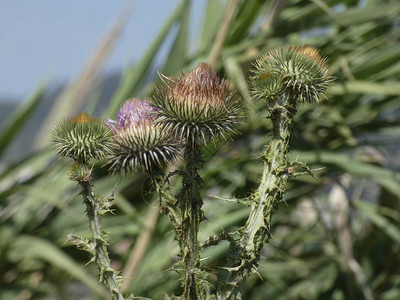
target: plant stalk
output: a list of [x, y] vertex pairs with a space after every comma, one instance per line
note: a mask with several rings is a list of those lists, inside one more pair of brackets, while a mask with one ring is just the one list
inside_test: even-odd
[[175, 196], [171, 195], [168, 189], [165, 185], [165, 179], [161, 173], [153, 175], [153, 180], [160, 197], [160, 204], [161, 208], [169, 217], [174, 228], [180, 250], [179, 255], [179, 261], [176, 266], [176, 271], [180, 274], [183, 291], [182, 299], [189, 300], [209, 298], [208, 286], [205, 279], [206, 277], [200, 266], [200, 246], [198, 240], [198, 235], [200, 224], [204, 217], [203, 211], [201, 209], [203, 202], [199, 190], [199, 185], [203, 183], [198, 173], [198, 166], [202, 161], [202, 154], [193, 138], [189, 140], [185, 146], [184, 156], [185, 168], [185, 172], [178, 172], [182, 177], [182, 187], [180, 192]]
[[94, 259], [100, 270], [100, 281], [104, 284], [111, 294], [113, 300], [125, 300], [120, 290], [120, 285], [118, 281], [116, 271], [111, 266], [111, 264], [107, 249], [107, 238], [104, 233], [100, 221], [100, 212], [102, 209], [100, 201], [97, 199], [92, 190], [92, 185], [91, 181], [80, 181], [81, 191], [86, 207], [86, 211], [89, 221], [89, 227], [92, 234], [92, 246], [94, 253]]
[[192, 143], [188, 142], [185, 149], [184, 158], [186, 169], [182, 181], [182, 190], [178, 197], [182, 222], [180, 228], [180, 234], [179, 241], [181, 262], [183, 265], [182, 282], [184, 287], [183, 298], [188, 300], [199, 299], [199, 288], [197, 285], [197, 278], [200, 273], [200, 259], [198, 237], [199, 227], [203, 217], [203, 213], [201, 209], [203, 203], [199, 191], [199, 186], [201, 179], [197, 172], [197, 166], [201, 158], [201, 154], [195, 142]]
[[289, 145], [292, 128], [293, 118], [296, 111], [295, 102], [291, 96], [284, 94], [278, 101], [268, 108], [273, 125], [271, 142], [263, 154], [262, 158], [264, 161], [264, 169], [261, 182], [256, 192], [252, 195], [251, 202], [251, 208], [249, 216], [245, 224], [240, 230], [239, 234], [240, 236], [239, 241], [231, 245], [230, 251], [233, 263], [226, 278], [226, 283], [221, 293], [217, 294], [219, 299], [240, 299], [237, 289], [238, 283], [250, 275], [257, 265], [260, 258], [260, 253], [263, 247], [268, 241], [271, 235], [271, 218], [280, 203], [284, 201], [285, 188], [290, 174], [289, 168], [290, 164], [288, 159]]

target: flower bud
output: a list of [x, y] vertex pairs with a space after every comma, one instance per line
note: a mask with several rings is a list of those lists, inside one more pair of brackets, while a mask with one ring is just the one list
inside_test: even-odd
[[85, 163], [92, 159], [102, 159], [108, 154], [112, 140], [112, 134], [106, 125], [98, 119], [91, 117], [85, 113], [80, 113], [77, 117], [63, 121], [55, 125], [51, 133], [53, 137], [54, 146], [60, 156], [69, 157], [82, 163]]
[[328, 85], [333, 79], [330, 71], [326, 63], [326, 59], [320, 55], [317, 49], [307, 46], [287, 46], [270, 51], [264, 55], [256, 62], [251, 79], [252, 91], [255, 99], [264, 99], [273, 101], [284, 93], [289, 93], [301, 102], [308, 103], [318, 103], [323, 99]]
[[181, 150], [181, 146], [178, 140], [170, 133], [162, 128], [153, 121], [157, 118], [155, 114], [157, 110], [150, 102], [132, 98], [127, 100], [123, 105], [117, 115], [116, 121], [106, 120], [107, 124], [114, 134], [114, 144], [111, 150], [111, 154], [109, 157], [111, 171], [121, 171], [124, 173], [140, 170], [151, 171], [159, 168], [175, 160], [180, 154]]
[[161, 82], [152, 95], [152, 101], [154, 105], [158, 110], [158, 121], [168, 130], [174, 131], [176, 135], [183, 139], [195, 141], [199, 138], [204, 143], [219, 136], [224, 136], [228, 133], [234, 131], [235, 124], [239, 122], [243, 105], [241, 100], [238, 95], [230, 90], [228, 81], [219, 79], [210, 66], [204, 63], [199, 63], [193, 71], [183, 75], [179, 78], [171, 78], [161, 75]]
[[75, 162], [68, 168], [68, 176], [72, 181], [83, 182], [89, 182], [92, 171], [91, 169], [89, 169], [87, 165]]

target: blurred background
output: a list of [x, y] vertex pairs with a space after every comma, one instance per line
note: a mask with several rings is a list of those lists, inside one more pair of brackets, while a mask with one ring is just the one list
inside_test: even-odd
[[[46, 1], [16, 1], [4, 0], [0, 7], [0, 299], [102, 299], [107, 297], [97, 282], [97, 267], [93, 264], [86, 265], [90, 256], [66, 242], [68, 233], [90, 236], [77, 188], [66, 176], [66, 161], [59, 161], [51, 148], [49, 133], [55, 122], [83, 111], [99, 117], [114, 117], [122, 102], [130, 97], [146, 97], [157, 79], [157, 70], [168, 76], [190, 71], [200, 61], [209, 62], [220, 75], [228, 78], [246, 101], [247, 117], [232, 141], [204, 149], [207, 162], [200, 173], [206, 183], [203, 191], [207, 220], [202, 225], [200, 239], [204, 240], [212, 233], [239, 228], [245, 221], [249, 208], [216, 199], [212, 196], [245, 197], [257, 187], [262, 169], [260, 155], [268, 142], [271, 125], [261, 103], [254, 103], [250, 98], [247, 77], [256, 58], [266, 51], [286, 44], [309, 45], [319, 48], [328, 58], [336, 79], [328, 94], [328, 100], [316, 107], [303, 105], [297, 114], [290, 157], [307, 163], [311, 168], [324, 167], [315, 180], [309, 176], [298, 177], [289, 183], [286, 202], [273, 217], [273, 237], [263, 251], [258, 275], [251, 276], [241, 287], [244, 299], [400, 299], [400, 3], [395, 0], [269, 0], [242, 0], [106, 1], [100, 4], [92, 0], [79, 3]], [[113, 215], [103, 216], [104, 225], [110, 236], [110, 253], [114, 265], [127, 279], [124, 284], [125, 291], [154, 299], [180, 293], [178, 277], [170, 268], [176, 260], [176, 245], [168, 219], [158, 213], [147, 177], [141, 174], [126, 177], [108, 176], [104, 168], [95, 166], [96, 192], [107, 197], [116, 183], [115, 195], [117, 202]], [[224, 265], [227, 243], [204, 251], [205, 264], [213, 268]]]

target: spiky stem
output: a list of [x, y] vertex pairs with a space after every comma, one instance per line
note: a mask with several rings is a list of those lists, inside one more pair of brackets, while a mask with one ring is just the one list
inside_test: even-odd
[[79, 181], [79, 183], [84, 202], [86, 206], [86, 211], [89, 221], [89, 226], [92, 236], [92, 247], [94, 255], [94, 261], [97, 263], [100, 270], [100, 280], [107, 288], [111, 294], [113, 300], [125, 300], [120, 290], [120, 284], [117, 278], [117, 273], [111, 266], [111, 264], [107, 249], [107, 239], [102, 228], [100, 220], [100, 213], [103, 208], [101, 203], [94, 194], [92, 190], [92, 183], [90, 179], [83, 181]]
[[184, 289], [182, 299], [189, 300], [208, 298], [209, 292], [205, 272], [201, 269], [200, 258], [200, 246], [198, 240], [198, 235], [200, 224], [204, 217], [204, 214], [201, 208], [203, 203], [199, 190], [202, 180], [198, 173], [198, 167], [202, 160], [202, 153], [195, 142], [195, 138], [189, 139], [185, 147], [184, 157], [185, 167], [185, 172], [177, 172], [182, 175], [182, 186], [181, 190], [175, 197], [171, 195], [165, 184], [165, 178], [160, 174], [153, 174], [153, 180], [160, 197], [161, 207], [164, 213], [168, 215], [173, 225], [180, 250], [179, 255], [180, 259], [175, 268], [181, 277], [181, 282]]
[[185, 149], [184, 158], [186, 169], [182, 181], [182, 190], [179, 196], [179, 203], [182, 219], [179, 241], [180, 249], [180, 255], [183, 266], [182, 281], [184, 289], [183, 299], [199, 299], [199, 288], [197, 285], [197, 277], [200, 272], [200, 259], [198, 238], [199, 226], [203, 218], [203, 213], [201, 209], [203, 203], [199, 191], [199, 186], [201, 179], [197, 172], [197, 168], [198, 164], [201, 159], [201, 154], [195, 142], [193, 143], [188, 142]]
[[262, 179], [257, 191], [252, 196], [250, 213], [245, 225], [241, 228], [239, 241], [232, 244], [230, 249], [233, 265], [228, 274], [224, 287], [217, 297], [220, 299], [240, 299], [240, 295], [237, 294], [237, 286], [240, 281], [245, 279], [254, 270], [258, 263], [262, 247], [267, 243], [271, 233], [270, 229], [272, 216], [278, 205], [284, 201], [285, 188], [288, 180], [288, 169], [290, 165], [288, 158], [289, 144], [292, 127], [293, 117], [296, 111], [295, 102], [290, 95], [285, 94], [269, 108], [270, 113], [270, 117], [273, 123], [272, 139], [269, 145], [263, 154], [264, 168]]

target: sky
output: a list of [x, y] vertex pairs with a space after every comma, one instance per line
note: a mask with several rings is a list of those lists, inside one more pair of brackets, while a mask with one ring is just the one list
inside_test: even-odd
[[[53, 84], [67, 82], [73, 79], [79, 72], [86, 61], [125, 7], [133, 4], [133, 13], [126, 27], [106, 65], [103, 71], [123, 71], [127, 65], [132, 64], [143, 54], [161, 27], [178, 4], [180, 0], [123, 0], [103, 1], [89, 0], [81, 1], [73, 0], [67, 1], [45, 0], [0, 0], [0, 99], [8, 98], [17, 101], [21, 101], [31, 95], [41, 83], [46, 82]], [[203, 0], [196, 0], [193, 9], [196, 15], [202, 8]]]

